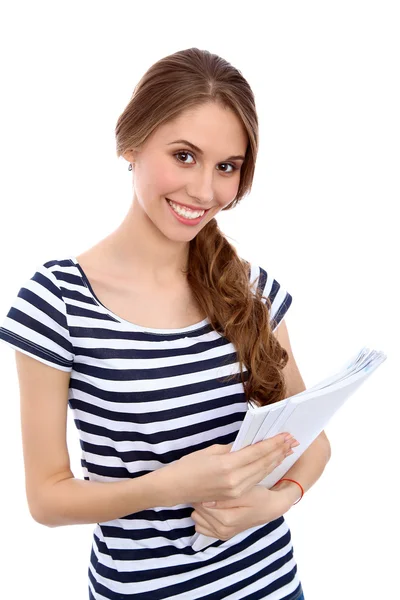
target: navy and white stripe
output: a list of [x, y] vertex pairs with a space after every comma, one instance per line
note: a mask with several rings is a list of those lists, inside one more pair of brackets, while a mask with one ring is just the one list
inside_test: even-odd
[[[82, 449], [81, 461], [84, 479], [105, 482], [139, 477], [179, 459], [183, 456], [214, 444], [233, 443], [247, 408], [234, 346], [211, 327], [208, 319], [182, 329], [157, 329], [139, 326], [120, 318], [105, 307], [96, 296], [75, 257], [46, 262], [21, 289], [0, 329], [0, 338], [16, 349], [60, 370], [71, 372], [68, 403], [78, 430]], [[192, 505], [183, 504], [172, 507], [158, 506], [95, 525], [88, 574], [89, 595], [91, 599], [188, 600], [246, 599], [295, 600], [300, 590], [290, 531], [283, 517], [245, 531], [226, 541], [219, 540], [201, 551], [195, 552], [191, 546], [196, 527], [191, 517]], [[292, 296], [265, 270], [252, 263], [250, 277], [271, 301], [271, 323], [275, 330], [291, 305]], [[227, 383], [226, 375], [237, 375]]]

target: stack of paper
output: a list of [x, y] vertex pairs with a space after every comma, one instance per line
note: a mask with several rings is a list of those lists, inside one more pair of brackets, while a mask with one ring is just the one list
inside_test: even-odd
[[[236, 451], [246, 446], [272, 437], [280, 433], [287, 432], [293, 435], [301, 444], [293, 449], [293, 453], [284, 460], [278, 467], [258, 484], [270, 488], [286, 473], [308, 447], [322, 431], [333, 415], [376, 369], [387, 357], [383, 352], [374, 350], [364, 347], [335, 374], [327, 378], [311, 388], [276, 403], [261, 407], [249, 407], [231, 450]], [[192, 547], [197, 551], [216, 541], [216, 538], [205, 536], [197, 533], [193, 538]]]

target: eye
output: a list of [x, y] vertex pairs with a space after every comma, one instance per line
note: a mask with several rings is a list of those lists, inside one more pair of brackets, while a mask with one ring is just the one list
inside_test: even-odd
[[232, 169], [231, 171], [222, 171], [225, 173], [232, 173], [237, 170], [238, 170], [238, 167], [235, 165], [231, 163], [220, 163], [221, 165], [225, 165], [229, 167], [229, 166], [233, 168]]
[[[180, 151], [176, 153], [175, 152], [174, 157], [176, 157], [184, 155], [188, 155], [193, 157], [194, 156], [190, 153], [186, 151]], [[190, 164], [183, 161], [181, 161], [181, 160], [177, 158], [178, 162], [183, 162], [185, 164]]]
[[[177, 158], [175, 159], [179, 162], [185, 164], [192, 164], [187, 162], [186, 162], [179, 159], [178, 156], [190, 156], [194, 159], [194, 155], [190, 152], [181, 150], [183, 151], [176, 152], [173, 156]], [[230, 171], [224, 170], [221, 172], [225, 173], [230, 174], [239, 169], [240, 168], [231, 163], [220, 163], [220, 165], [224, 165], [232, 168], [232, 170]]]

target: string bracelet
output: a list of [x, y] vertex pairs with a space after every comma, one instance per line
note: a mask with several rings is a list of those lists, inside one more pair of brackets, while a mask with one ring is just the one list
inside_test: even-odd
[[296, 484], [300, 487], [301, 491], [301, 496], [293, 505], [297, 504], [302, 498], [304, 494], [304, 490], [300, 483], [292, 479], [287, 478], [283, 478], [276, 482], [273, 487], [282, 481], [288, 481], [292, 482]]

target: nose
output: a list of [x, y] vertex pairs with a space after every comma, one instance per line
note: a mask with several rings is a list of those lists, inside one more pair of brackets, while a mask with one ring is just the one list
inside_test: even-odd
[[196, 200], [196, 204], [200, 204], [206, 208], [212, 203], [214, 198], [213, 179], [213, 173], [209, 174], [204, 172], [195, 175], [197, 176], [191, 181], [191, 185], [187, 187], [187, 194]]

